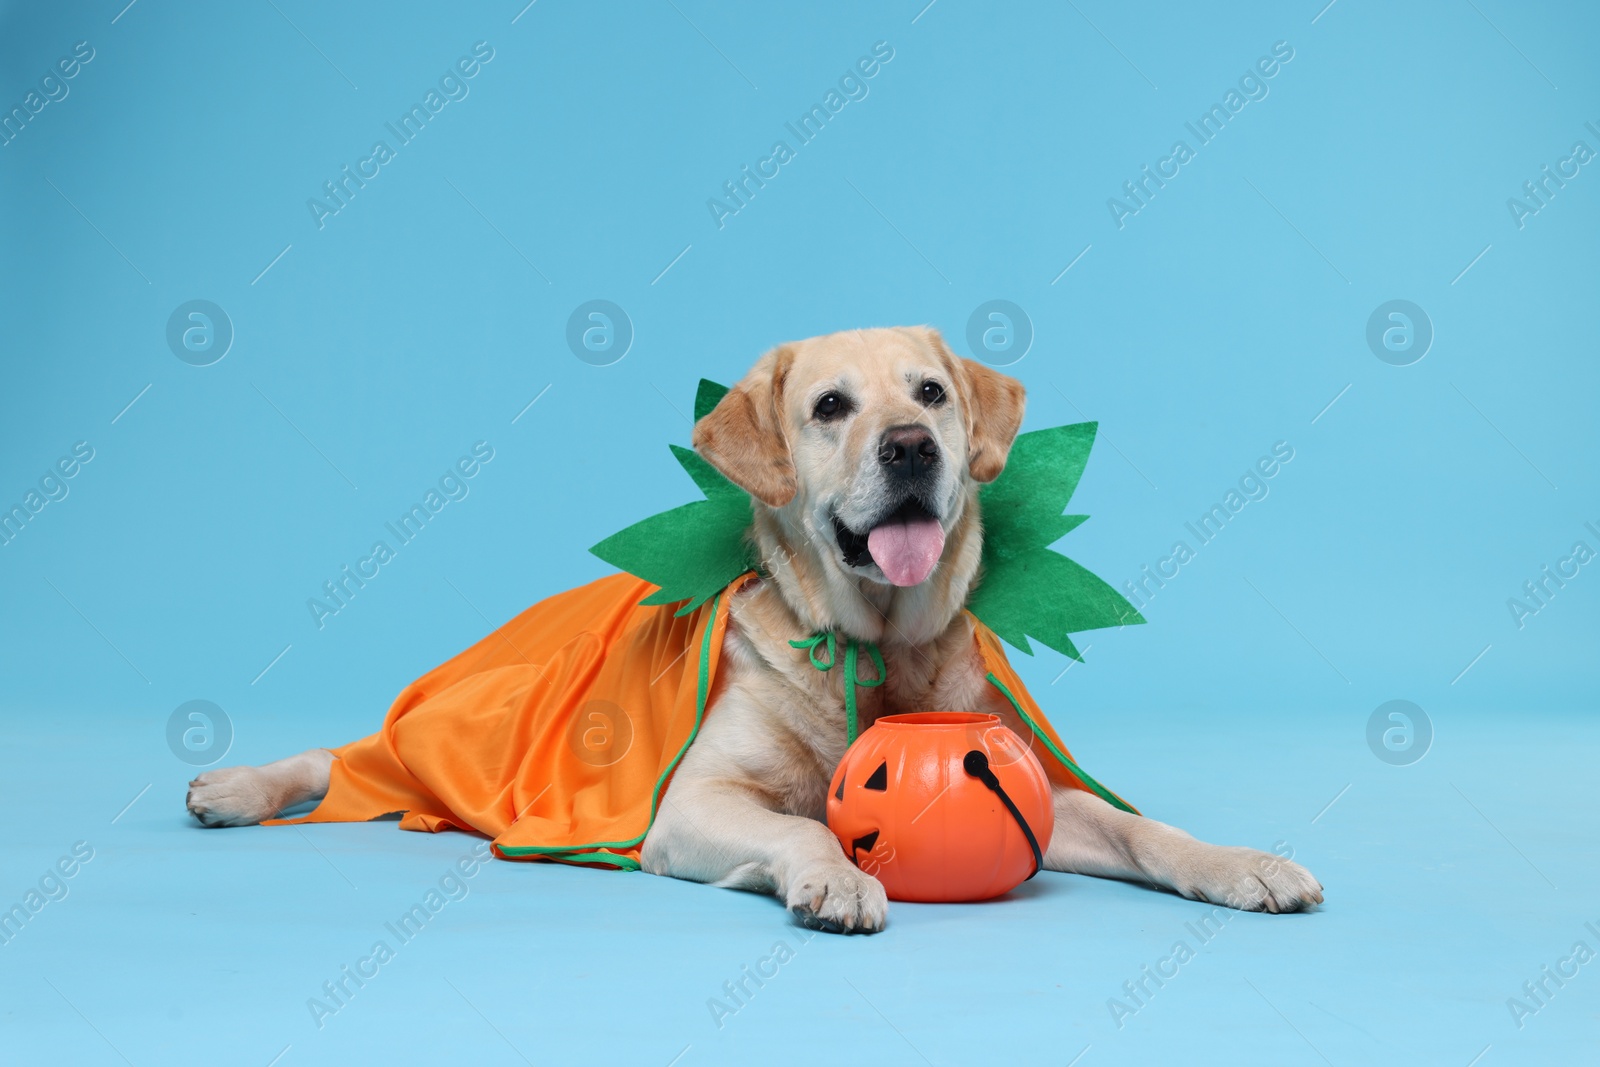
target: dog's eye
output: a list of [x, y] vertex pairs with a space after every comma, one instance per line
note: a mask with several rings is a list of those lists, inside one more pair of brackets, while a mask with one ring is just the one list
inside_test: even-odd
[[827, 421], [835, 419], [847, 413], [849, 409], [849, 403], [847, 399], [837, 392], [828, 392], [817, 400], [813, 413], [815, 418], [822, 421]]
[[922, 383], [920, 390], [920, 398], [925, 405], [934, 406], [942, 403], [945, 398], [945, 390], [937, 381], [927, 380]]

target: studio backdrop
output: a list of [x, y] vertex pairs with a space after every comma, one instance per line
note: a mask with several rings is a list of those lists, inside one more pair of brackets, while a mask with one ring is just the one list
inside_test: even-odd
[[[800, 1055], [772, 1035], [799, 1026], [837, 1061], [874, 1047], [891, 1063], [912, 1050], [836, 977], [845, 974], [932, 1062], [970, 1062], [996, 1047], [1130, 1063], [1177, 1055], [1214, 1029], [1282, 1041], [1283, 1062], [1335, 1062], [1514, 1063], [1568, 1054], [1593, 1018], [1600, 975], [1524, 989], [1594, 934], [1596, 671], [1600, 618], [1596, 237], [1600, 232], [1600, 14], [1584, 3], [986, 4], [947, 0], [781, 7], [689, 1], [370, 4], [97, 2], [0, 8], [0, 792], [10, 813], [0, 904], [21, 898], [81, 842], [95, 856], [0, 949], [0, 983], [29, 1049], [69, 1034], [88, 1063], [112, 1044], [135, 1063], [245, 1048], [248, 1062], [332, 1062], [380, 1040], [409, 999], [454, 996], [422, 959], [398, 961], [333, 1019], [308, 1023], [306, 1001], [474, 839], [400, 835], [390, 826], [201, 833], [182, 811], [184, 784], [199, 768], [265, 760], [370, 734], [400, 688], [542, 598], [613, 571], [588, 548], [640, 518], [701, 498], [668, 449], [688, 442], [699, 380], [731, 384], [777, 343], [855, 327], [921, 324], [1028, 388], [1026, 429], [1096, 421], [1096, 446], [1068, 510], [1091, 517], [1055, 546], [1121, 591], [1147, 622], [1076, 635], [1081, 662], [1040, 646], [1011, 660], [1095, 776], [1195, 834], [1295, 855], [1329, 887], [1325, 909], [1205, 950], [1212, 977], [1130, 1000], [1122, 982], [1168, 952], [1194, 904], [1112, 885], [1023, 900], [1074, 924], [1043, 962], [1025, 926], [991, 934], [1013, 977], [977, 997], [1016, 1032], [986, 1039], [961, 1021], [932, 942], [963, 939], [961, 911], [904, 908], [879, 939], [798, 948], [795, 979], [718, 1018], [723, 979], [797, 931], [771, 903], [638, 876], [516, 867], [481, 937], [562, 938], [559, 966], [541, 944], [544, 1010], [526, 985], [494, 1005], [461, 953], [445, 972], [524, 1051], [601, 1032], [625, 1000], [656, 1020], [611, 1036], [630, 1057]], [[496, 1037], [459, 999], [449, 1001], [454, 1037], [415, 1036], [437, 1052]], [[617, 973], [586, 988], [571, 961], [602, 947]], [[264, 940], [227, 903], [244, 891], [279, 932]], [[683, 936], [681, 906], [717, 947]], [[906, 957], [873, 961], [896, 936]], [[739, 912], [731, 942], [714, 918]]]

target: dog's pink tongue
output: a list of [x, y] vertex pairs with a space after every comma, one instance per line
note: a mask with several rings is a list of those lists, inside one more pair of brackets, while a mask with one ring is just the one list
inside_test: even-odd
[[868, 546], [871, 556], [892, 584], [902, 587], [916, 586], [928, 577], [941, 555], [944, 544], [944, 532], [937, 520], [927, 518], [907, 522], [891, 521], [879, 525], [868, 533]]

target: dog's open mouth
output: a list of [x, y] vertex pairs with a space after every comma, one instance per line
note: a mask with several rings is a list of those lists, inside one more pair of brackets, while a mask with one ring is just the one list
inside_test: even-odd
[[943, 551], [945, 535], [940, 522], [916, 498], [909, 498], [864, 534], [853, 531], [835, 515], [834, 522], [836, 537], [846, 565], [853, 567], [876, 564], [891, 583], [899, 587], [917, 586], [930, 575]]

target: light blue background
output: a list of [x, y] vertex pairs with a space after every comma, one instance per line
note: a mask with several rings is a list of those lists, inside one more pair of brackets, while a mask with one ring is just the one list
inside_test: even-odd
[[[0, 955], [0, 1044], [20, 1060], [109, 1061], [350, 1062], [387, 1048], [401, 1060], [570, 1061], [584, 1036], [636, 1062], [808, 1061], [971, 1062], [996, 1054], [1086, 1065], [1216, 1056], [1250, 1063], [1546, 1061], [1592, 1046], [1600, 981], [1587, 967], [1519, 1030], [1504, 1002], [1600, 921], [1593, 780], [1600, 571], [1588, 566], [1519, 630], [1506, 603], [1581, 540], [1600, 550], [1595, 317], [1600, 170], [1590, 163], [1519, 229], [1505, 203], [1600, 124], [1600, 14], [1580, 3], [1004, 4], [734, 5], [703, 2], [394, 5], [110, 3], [6, 6], [0, 17], [0, 107], [9, 111], [82, 39], [96, 55], [0, 154], [1, 505], [9, 509], [79, 440], [96, 455], [0, 554], [0, 798], [9, 813], [0, 901], [7, 906], [78, 839], [97, 855]], [[661, 880], [498, 863], [321, 1032], [303, 1003], [471, 844], [362, 826], [201, 834], [181, 812], [188, 768], [166, 749], [167, 716], [191, 698], [221, 704], [236, 732], [227, 762], [257, 761], [370, 733], [397, 689], [537, 599], [607, 572], [586, 547], [635, 519], [694, 498], [665, 445], [685, 441], [696, 379], [731, 381], [774, 343], [850, 327], [930, 322], [962, 352], [972, 309], [998, 297], [1025, 308], [1037, 336], [1014, 372], [1030, 389], [1028, 428], [1097, 418], [1102, 434], [1072, 507], [1093, 517], [1059, 547], [1118, 586], [1155, 562], [1279, 440], [1295, 458], [1147, 607], [1148, 626], [1081, 636], [1085, 664], [1043, 652], [1020, 668], [1087, 768], [1150, 813], [1212, 839], [1292, 849], [1329, 887], [1326, 908], [1292, 920], [1243, 915], [1120, 1031], [1105, 1004], [1205, 909], [1127, 886], [1048, 875], [1004, 903], [968, 909], [900, 906], [880, 938], [814, 941], [722, 1031], [704, 1002], [794, 930], [771, 901]], [[495, 459], [323, 629], [305, 606], [479, 440]], [[305, 204], [481, 40], [495, 58], [321, 230]], [[894, 59], [721, 230], [705, 206], [880, 40]], [[1280, 40], [1295, 58], [1121, 230], [1106, 205]], [[597, 368], [567, 349], [567, 316], [591, 298], [624, 307], [637, 334], [625, 359]], [[166, 347], [168, 315], [193, 298], [223, 306], [237, 335], [221, 362], [194, 368]], [[1420, 363], [1391, 367], [1366, 347], [1367, 316], [1396, 297], [1425, 308], [1436, 336]], [[1396, 697], [1419, 703], [1436, 733], [1425, 760], [1395, 768], [1367, 749], [1368, 715]]]

